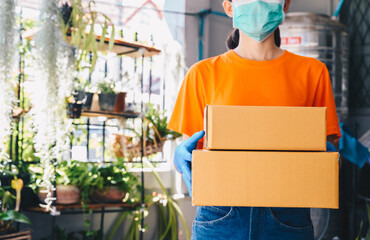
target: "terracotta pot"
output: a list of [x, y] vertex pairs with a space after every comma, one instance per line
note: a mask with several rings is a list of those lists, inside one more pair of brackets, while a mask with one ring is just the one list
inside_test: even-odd
[[126, 92], [121, 92], [119, 93], [118, 93], [115, 105], [114, 111], [117, 113], [123, 113], [125, 109], [125, 104]]
[[[56, 189], [56, 193], [57, 197], [56, 204], [60, 204], [64, 205], [77, 203], [80, 199], [80, 193], [79, 189], [75, 186], [69, 185], [57, 185]], [[44, 202], [45, 199], [47, 194], [39, 191], [38, 194], [38, 196], [41, 202]]]
[[96, 202], [101, 203], [120, 203], [125, 196], [127, 192], [123, 192], [116, 187], [114, 186], [108, 186], [110, 187], [106, 187], [102, 190], [97, 190], [92, 193], [91, 199]]

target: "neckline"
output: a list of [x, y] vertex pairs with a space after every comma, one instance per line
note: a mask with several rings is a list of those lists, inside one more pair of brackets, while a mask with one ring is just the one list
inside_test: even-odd
[[261, 61], [252, 60], [244, 58], [240, 56], [233, 50], [230, 50], [225, 53], [225, 56], [233, 61], [234, 64], [236, 62], [245, 65], [246, 65], [258, 67], [269, 67], [274, 66], [278, 64], [280, 64], [286, 61], [287, 58], [289, 58], [290, 53], [286, 50], [284, 50], [284, 53], [280, 56], [276, 58], [271, 60]]

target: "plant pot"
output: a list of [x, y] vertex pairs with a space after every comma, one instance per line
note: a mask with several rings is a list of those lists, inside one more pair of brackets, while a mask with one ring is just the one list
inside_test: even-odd
[[101, 110], [104, 111], [113, 112], [115, 109], [116, 102], [118, 94], [108, 93], [102, 93], [100, 94], [99, 95], [99, 105]]
[[86, 95], [86, 100], [84, 104], [83, 105], [83, 110], [90, 110], [91, 108], [92, 101], [93, 97], [94, 94], [89, 92], [84, 92]]
[[102, 190], [97, 190], [92, 193], [91, 198], [94, 202], [101, 203], [118, 203], [122, 202], [122, 200], [125, 196], [126, 194], [127, 193], [120, 190], [115, 186], [108, 186], [110, 187], [106, 187]]
[[120, 94], [119, 92], [116, 100], [115, 107], [114, 111], [117, 113], [123, 113], [125, 109], [125, 104], [126, 92], [121, 92]]
[[[69, 185], [57, 185], [56, 190], [56, 195], [57, 197], [56, 204], [66, 205], [71, 204], [77, 203], [80, 199], [80, 193], [79, 189], [75, 186]], [[38, 194], [38, 196], [41, 202], [44, 202], [47, 194], [39, 191]]]
[[6, 234], [11, 234], [16, 232], [16, 224], [15, 226], [14, 222], [8, 221], [2, 221], [4, 222], [0, 223], [0, 236], [2, 237], [8, 235]]
[[82, 91], [75, 91], [75, 93], [73, 94], [75, 102], [76, 103], [81, 103], [83, 104], [82, 109], [85, 110], [90, 110], [92, 102], [93, 94], [93, 93]]
[[80, 103], [68, 103], [68, 117], [74, 119], [79, 118], [81, 117], [82, 109], [82, 105], [84, 104]]

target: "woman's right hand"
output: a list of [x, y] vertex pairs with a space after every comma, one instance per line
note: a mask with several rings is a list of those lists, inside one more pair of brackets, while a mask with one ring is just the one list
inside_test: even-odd
[[192, 196], [191, 181], [191, 167], [192, 155], [192, 151], [196, 149], [199, 140], [203, 138], [205, 134], [204, 130], [196, 133], [191, 137], [185, 140], [178, 146], [177, 147], [175, 151], [174, 163], [176, 167], [176, 168], [182, 175], [187, 187], [189, 191], [189, 195]]

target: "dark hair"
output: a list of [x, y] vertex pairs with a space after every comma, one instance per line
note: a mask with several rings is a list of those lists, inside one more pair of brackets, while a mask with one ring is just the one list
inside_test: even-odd
[[[235, 28], [232, 32], [228, 37], [226, 41], [227, 48], [230, 49], [228, 50], [234, 49], [239, 45], [239, 41], [240, 37], [239, 29]], [[281, 29], [277, 28], [274, 33], [274, 37], [275, 43], [277, 47], [280, 47], [281, 43], [280, 30]], [[232, 0], [228, 0], [231, 2], [232, 2]]]
[[[240, 33], [238, 28], [234, 29], [227, 39], [226, 42], [227, 47], [229, 50], [234, 49], [239, 45]], [[281, 43], [280, 31], [279, 28], [277, 28], [274, 33], [274, 37], [275, 43], [277, 47], [280, 47]]]

